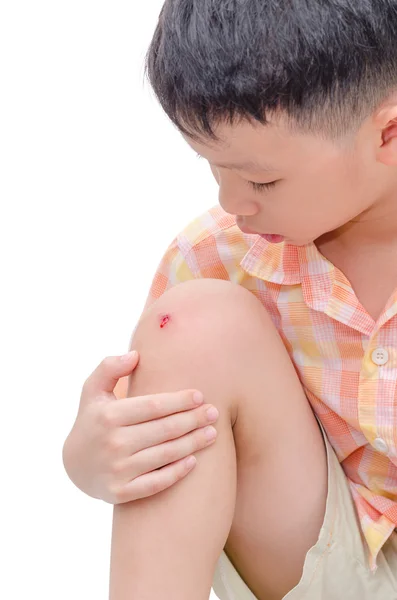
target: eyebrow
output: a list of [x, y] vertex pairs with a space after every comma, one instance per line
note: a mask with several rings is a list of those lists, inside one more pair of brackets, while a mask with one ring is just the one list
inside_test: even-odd
[[[241, 170], [263, 172], [271, 172], [278, 171], [277, 167], [267, 164], [261, 164], [255, 161], [248, 161], [240, 163], [231, 163], [223, 164], [211, 163], [216, 167], [221, 168]], [[200, 154], [196, 154], [200, 158], [204, 158]]]

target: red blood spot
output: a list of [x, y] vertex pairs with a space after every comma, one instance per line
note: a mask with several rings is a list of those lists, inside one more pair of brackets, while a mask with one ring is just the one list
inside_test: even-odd
[[168, 324], [171, 319], [170, 315], [165, 315], [161, 317], [161, 320], [160, 327], [163, 328]]

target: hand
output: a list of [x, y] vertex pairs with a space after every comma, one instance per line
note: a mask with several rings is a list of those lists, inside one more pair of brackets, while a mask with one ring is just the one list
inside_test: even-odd
[[[77, 418], [63, 448], [63, 460], [65, 469], [72, 482], [86, 494], [112, 504], [120, 504], [151, 496], [170, 487], [189, 473], [195, 465], [195, 459], [191, 454], [212, 444], [216, 437], [208, 441], [204, 428], [218, 419], [206, 416], [210, 405], [196, 403], [194, 397], [196, 390], [184, 390], [173, 393], [162, 393], [130, 398], [117, 399], [114, 392], [119, 379], [130, 374], [138, 365], [139, 355], [134, 356], [130, 354], [125, 357], [109, 357], [104, 359], [84, 383]], [[186, 465], [187, 457], [193, 458], [193, 466]]]

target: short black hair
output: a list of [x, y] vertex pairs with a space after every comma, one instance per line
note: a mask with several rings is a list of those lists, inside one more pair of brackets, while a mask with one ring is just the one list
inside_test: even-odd
[[397, 0], [166, 0], [161, 11], [156, 29], [146, 57], [145, 72], [160, 103], [168, 116], [180, 131], [194, 139], [207, 138], [218, 139], [212, 127], [218, 123], [245, 119], [266, 124], [270, 115], [283, 112], [292, 128], [334, 139], [356, 130], [382, 100], [397, 88]]

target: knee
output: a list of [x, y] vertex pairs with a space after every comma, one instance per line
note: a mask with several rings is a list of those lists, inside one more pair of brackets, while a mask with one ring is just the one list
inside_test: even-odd
[[273, 329], [271, 321], [259, 300], [250, 292], [244, 288], [228, 281], [213, 279], [201, 279], [190, 281], [177, 285], [166, 292], [146, 310], [141, 317], [134, 335], [134, 349], [140, 350], [137, 346], [144, 345], [146, 350], [151, 346], [154, 353], [172, 355], [182, 352], [189, 360], [193, 359], [197, 367], [204, 361], [212, 364], [214, 359], [218, 362], [237, 355], [247, 343], [253, 342], [253, 337], [258, 337], [258, 327], [263, 341], [263, 329]]
[[[188, 281], [172, 288], [165, 293], [144, 312], [135, 330], [131, 346], [141, 354], [140, 362], [134, 378], [139, 378], [140, 393], [154, 393], [175, 391], [175, 383], [181, 388], [197, 388], [204, 391], [201, 387], [221, 382], [225, 393], [236, 393], [236, 379], [244, 368], [252, 362], [252, 354], [268, 341], [274, 347], [277, 335], [270, 318], [260, 302], [252, 293], [240, 286], [224, 280], [204, 279]], [[159, 389], [152, 389], [157, 380]]]
[[[263, 326], [271, 326], [269, 317], [259, 300], [248, 290], [229, 281], [214, 279], [199, 279], [185, 282], [170, 289], [154, 302], [141, 316], [140, 323], [150, 322], [171, 335], [183, 332], [184, 337], [199, 326], [204, 337], [208, 334], [222, 336], [246, 334], [250, 328], [256, 329], [259, 320]], [[201, 332], [195, 330], [195, 338]]]

